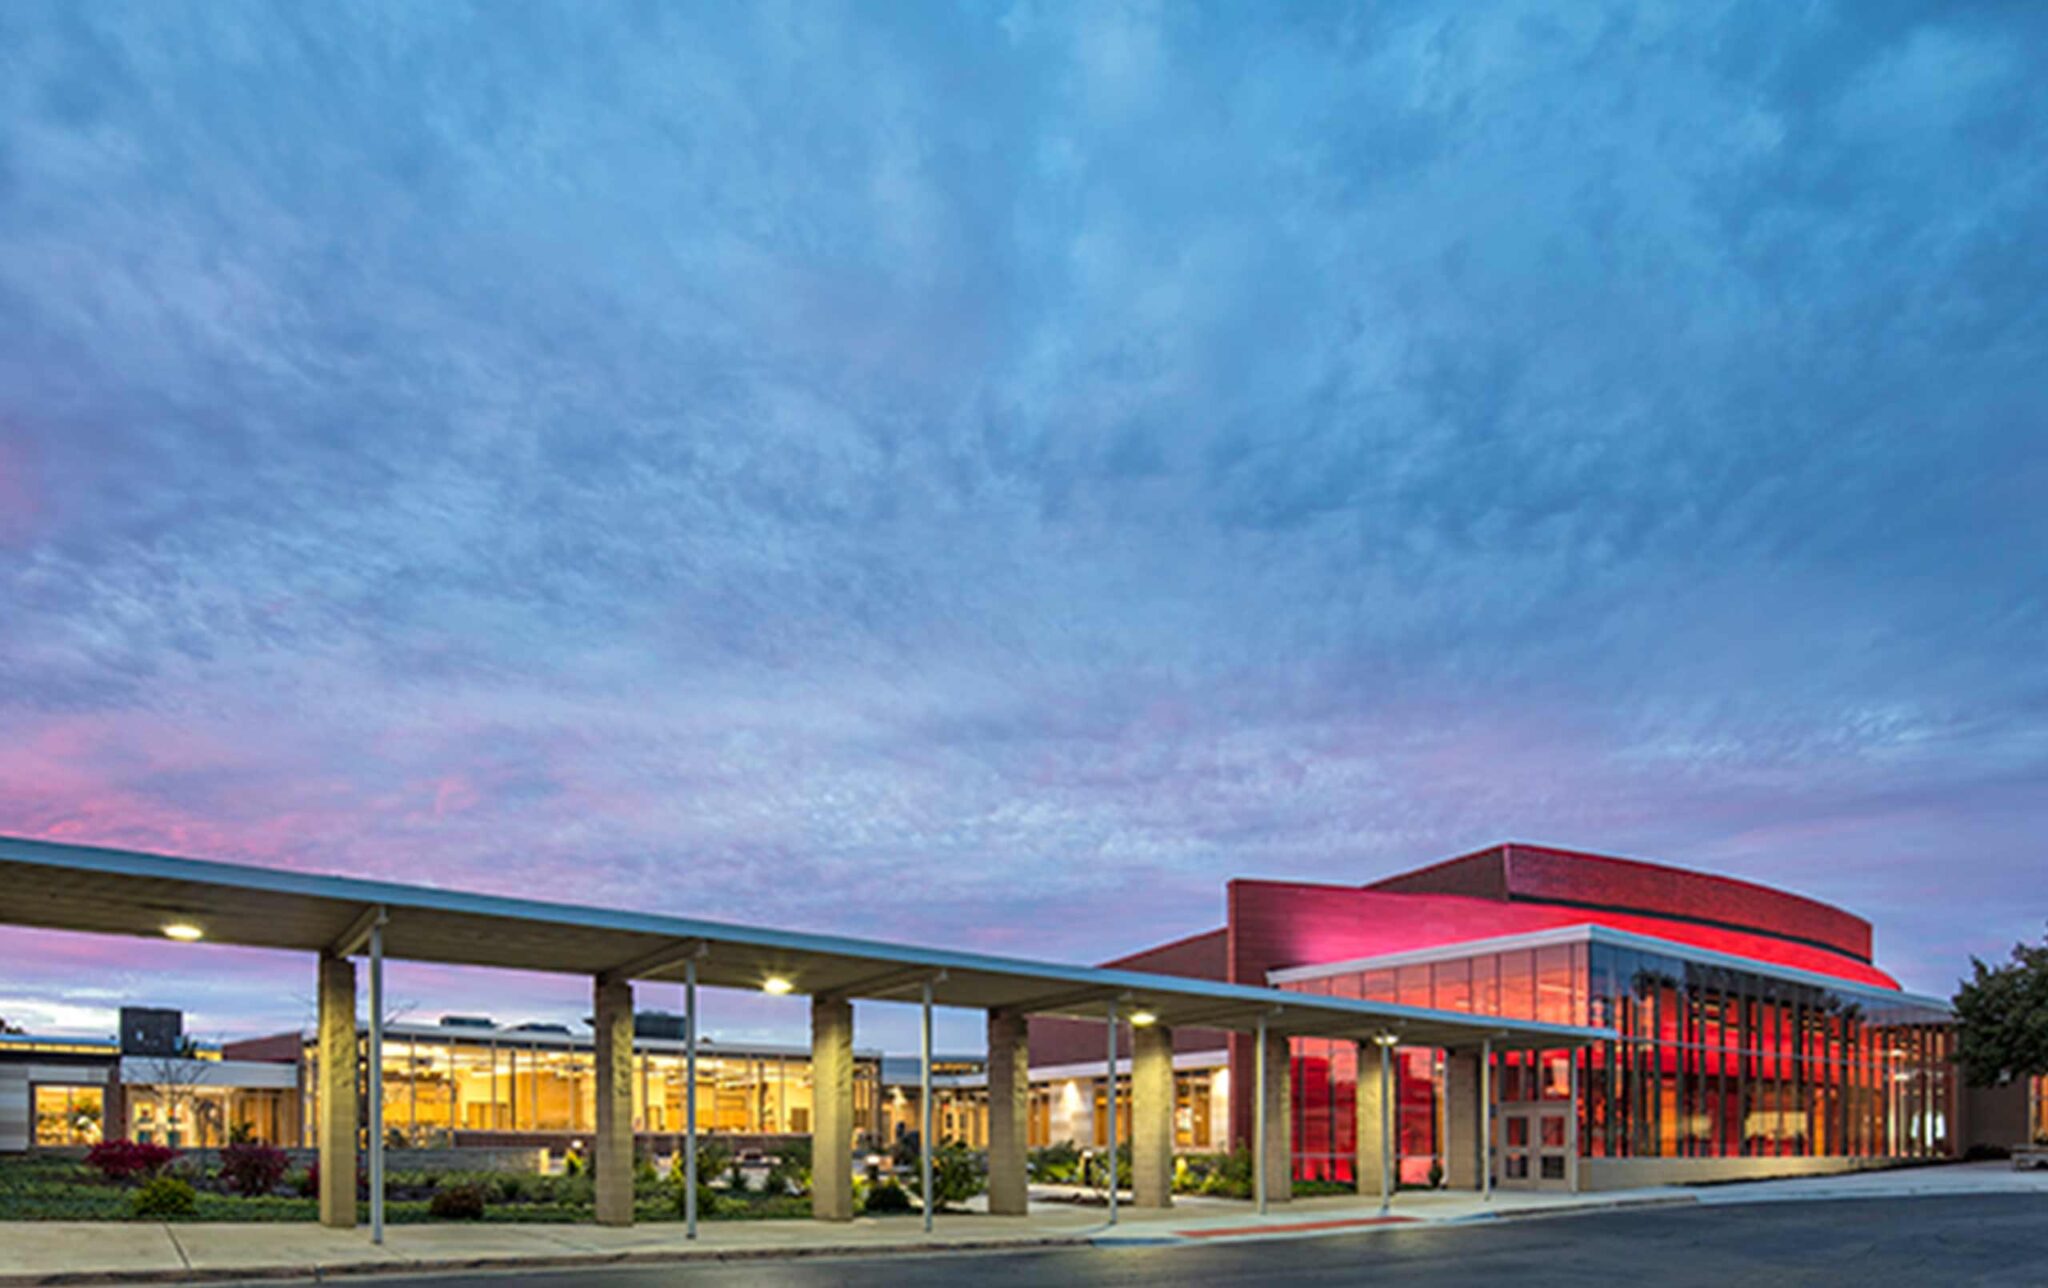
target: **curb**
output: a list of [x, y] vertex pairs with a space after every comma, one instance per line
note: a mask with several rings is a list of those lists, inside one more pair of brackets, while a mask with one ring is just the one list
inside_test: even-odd
[[1680, 1195], [1616, 1200], [1578, 1204], [1568, 1207], [1536, 1208], [1503, 1211], [1495, 1210], [1429, 1223], [1435, 1225], [1454, 1226], [1560, 1218], [1619, 1211], [1703, 1206], [1695, 1196]]
[[310, 1281], [519, 1270], [557, 1270], [584, 1267], [862, 1257], [941, 1256], [949, 1254], [1087, 1246], [1090, 1238], [1084, 1234], [1012, 1239], [972, 1239], [945, 1243], [821, 1245], [783, 1248], [653, 1249], [542, 1255], [370, 1260], [323, 1265], [296, 1263], [227, 1267], [0, 1274], [0, 1288], [49, 1288], [72, 1285]]

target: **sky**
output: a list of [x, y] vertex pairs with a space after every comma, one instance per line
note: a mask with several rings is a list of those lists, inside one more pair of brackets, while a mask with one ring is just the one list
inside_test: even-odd
[[[1873, 920], [1880, 965], [1930, 993], [2048, 920], [2048, 98], [2038, 91], [2048, 9], [1999, 3], [831, 4], [11, 3], [0, 7], [0, 832], [1086, 962], [1219, 925], [1230, 876], [1358, 883], [1509, 838], [1647, 858], [1799, 890]], [[0, 1015], [40, 1030], [107, 1032], [120, 1001], [185, 1006], [193, 1032], [232, 1037], [307, 1021], [312, 963], [230, 950], [0, 930]], [[587, 1015], [584, 983], [395, 966], [400, 1006], [520, 1019]], [[802, 1003], [725, 995], [705, 1004], [713, 1032], [802, 1039]], [[912, 1042], [905, 1008], [864, 1008], [861, 1041]], [[975, 1017], [951, 1014], [941, 1042], [975, 1046]]]

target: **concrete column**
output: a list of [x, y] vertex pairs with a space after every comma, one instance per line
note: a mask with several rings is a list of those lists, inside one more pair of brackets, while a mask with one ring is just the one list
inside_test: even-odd
[[[120, 1067], [118, 1059], [109, 1069], [109, 1080], [104, 1090], [101, 1125], [103, 1140], [130, 1139], [126, 1093], [120, 1078]], [[296, 1137], [271, 1143], [287, 1145], [298, 1143]]]
[[1382, 1144], [1383, 1122], [1379, 1047], [1370, 1041], [1357, 1044], [1355, 1109], [1356, 1145], [1354, 1166], [1357, 1192], [1362, 1196], [1382, 1198]]
[[851, 1001], [817, 996], [812, 1003], [813, 1118], [812, 1201], [814, 1219], [846, 1222], [853, 1218], [852, 1145], [854, 1130], [854, 1098], [853, 1017]]
[[594, 1017], [596, 1129], [594, 1138], [595, 1216], [599, 1225], [629, 1226], [633, 1223], [634, 1143], [632, 1116], [633, 992], [630, 980], [599, 976], [594, 987]]
[[1160, 1210], [1171, 1205], [1174, 1158], [1175, 1094], [1172, 1033], [1166, 1025], [1155, 1024], [1133, 1028], [1132, 1081], [1133, 1207]]
[[318, 1147], [320, 1222], [332, 1228], [354, 1228], [357, 1219], [358, 1055], [356, 1016], [356, 975], [353, 961], [322, 955], [318, 968], [319, 1122]]
[[987, 1016], [988, 1160], [988, 1209], [991, 1215], [1025, 1215], [1027, 1210], [1027, 1171], [1029, 1091], [1027, 1017], [1017, 1013], [991, 1010]]
[[1479, 1059], [1475, 1052], [1447, 1052], [1444, 1067], [1446, 1185], [1452, 1189], [1477, 1191], [1481, 1186], [1481, 1121]]
[[1291, 1043], [1285, 1034], [1269, 1032], [1266, 1037], [1265, 1117], [1267, 1126], [1265, 1152], [1267, 1175], [1267, 1203], [1285, 1203], [1291, 1200], [1292, 1182]]

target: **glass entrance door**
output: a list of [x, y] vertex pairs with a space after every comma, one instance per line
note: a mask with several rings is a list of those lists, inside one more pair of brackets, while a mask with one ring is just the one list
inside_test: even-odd
[[1503, 1189], [1568, 1190], [1570, 1185], [1569, 1151], [1571, 1144], [1568, 1107], [1544, 1104], [1503, 1107], [1499, 1117], [1501, 1135], [1497, 1149], [1498, 1185]]

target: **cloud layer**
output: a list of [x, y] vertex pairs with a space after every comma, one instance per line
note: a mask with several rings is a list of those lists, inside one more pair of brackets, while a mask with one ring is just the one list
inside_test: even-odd
[[[2048, 23], [2026, 6], [1923, 4], [1191, 6], [18, 5], [0, 7], [0, 830], [1088, 960], [1216, 924], [1228, 875], [1357, 881], [1507, 837], [1633, 854], [1780, 883], [1870, 916], [1882, 959], [1913, 986], [1944, 992], [1966, 957], [2039, 932], [2048, 771], [2048, 379], [2047, 106], [2034, 81]], [[0, 999], [53, 1016], [109, 992], [190, 1005], [221, 1031], [297, 1022], [300, 1010], [227, 959], [0, 934]], [[456, 1009], [504, 984], [421, 974], [423, 1004]], [[576, 1007], [574, 989], [534, 983], [533, 1006]]]

